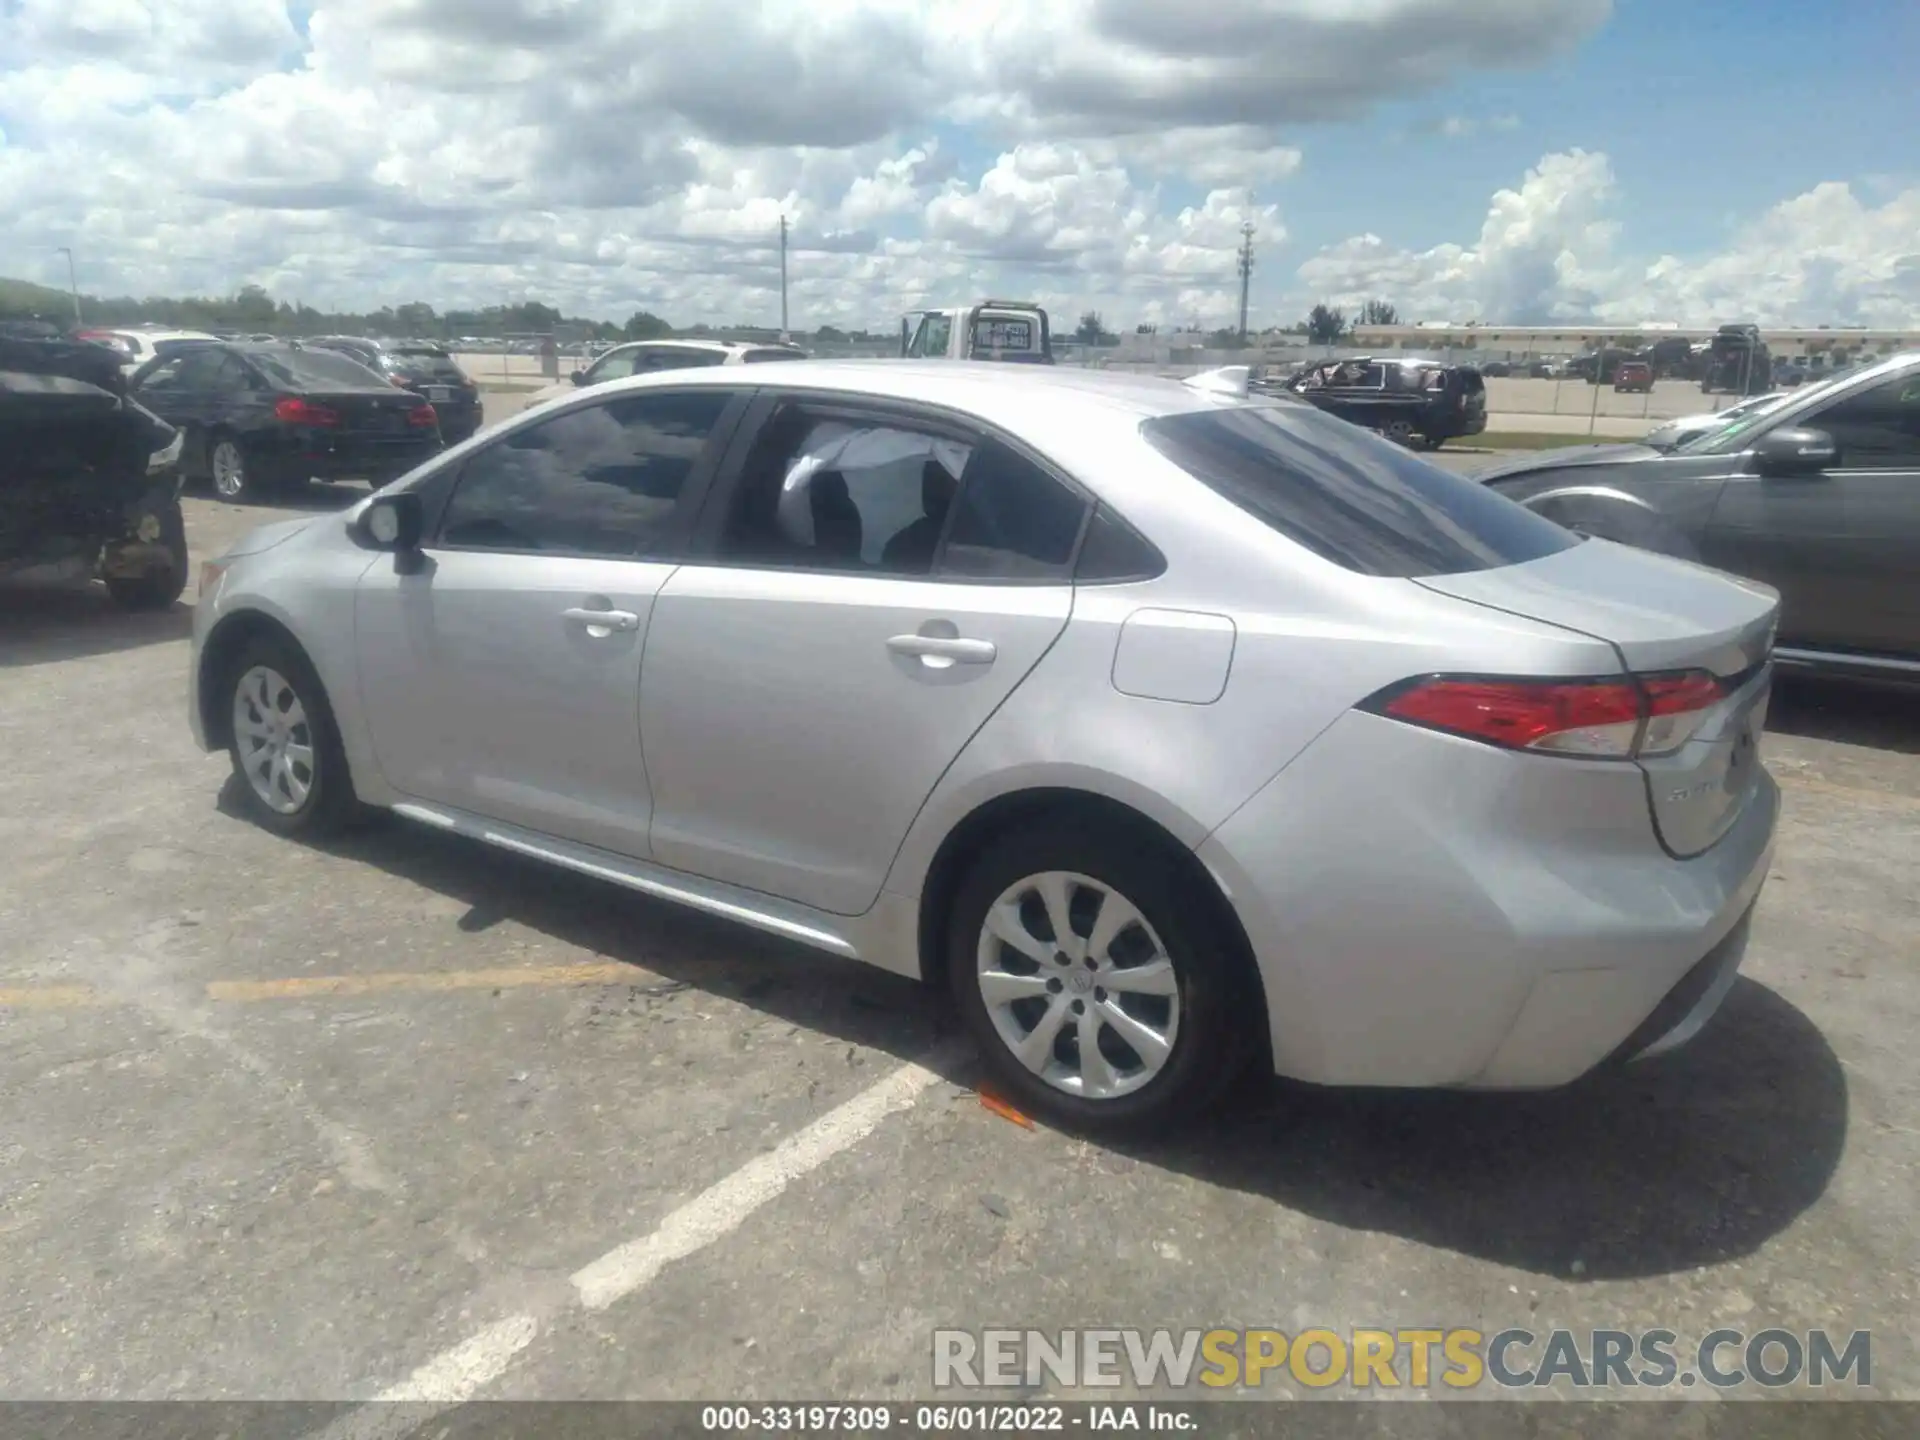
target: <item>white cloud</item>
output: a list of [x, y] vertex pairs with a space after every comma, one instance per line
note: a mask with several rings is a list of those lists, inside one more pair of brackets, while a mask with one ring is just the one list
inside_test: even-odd
[[[642, 306], [687, 322], [777, 315], [777, 223], [791, 221], [796, 321], [883, 325], [904, 304], [1008, 289], [1130, 320], [1226, 321], [1236, 306], [1235, 252], [1244, 222], [1257, 226], [1256, 306], [1292, 319], [1293, 291], [1390, 293], [1404, 309], [1472, 305], [1550, 312], [1612, 303], [1626, 274], [1634, 294], [1712, 299], [1793, 246], [1794, 263], [1765, 271], [1780, 301], [1876, 309], [1912, 303], [1910, 197], [1813, 196], [1766, 218], [1753, 245], [1711, 261], [1627, 265], [1616, 249], [1604, 156], [1551, 156], [1515, 191], [1497, 197], [1478, 243], [1412, 253], [1364, 236], [1316, 255], [1293, 283], [1281, 210], [1301, 158], [1297, 126], [1352, 117], [1492, 68], [1531, 66], [1581, 40], [1608, 17], [1609, 0], [1226, 0], [1181, 7], [1154, 0], [621, 0], [0, 0], [0, 209], [9, 217], [0, 270], [53, 281], [61, 244], [79, 253], [82, 287], [105, 293], [229, 292], [250, 281], [311, 304], [356, 308], [422, 297], [442, 307], [527, 297], [616, 318]], [[1509, 117], [1479, 116], [1460, 125], [1501, 129]]]

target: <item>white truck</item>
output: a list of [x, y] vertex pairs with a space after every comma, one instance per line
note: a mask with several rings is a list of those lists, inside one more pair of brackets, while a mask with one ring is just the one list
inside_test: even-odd
[[901, 327], [901, 357], [963, 359], [1035, 364], [1054, 364], [1048, 316], [1042, 308], [1032, 303], [989, 299], [970, 306], [920, 311], [902, 318]]

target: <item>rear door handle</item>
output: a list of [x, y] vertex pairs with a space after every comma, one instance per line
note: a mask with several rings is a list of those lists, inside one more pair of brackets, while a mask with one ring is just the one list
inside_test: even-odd
[[562, 619], [584, 625], [591, 631], [612, 632], [626, 632], [636, 630], [639, 624], [639, 616], [632, 612], [616, 610], [600, 610], [575, 607], [562, 611]]
[[945, 661], [949, 663], [990, 664], [997, 656], [996, 646], [990, 641], [958, 637], [946, 637], [921, 634], [905, 634], [892, 637], [886, 642], [889, 650], [897, 654], [919, 658], [925, 661]]

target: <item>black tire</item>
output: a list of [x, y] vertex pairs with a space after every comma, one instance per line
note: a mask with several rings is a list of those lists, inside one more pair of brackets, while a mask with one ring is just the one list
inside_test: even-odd
[[[1045, 823], [1009, 833], [984, 848], [957, 889], [943, 936], [950, 990], [997, 1086], [1020, 1107], [1075, 1129], [1117, 1135], [1144, 1135], [1201, 1116], [1242, 1069], [1254, 1047], [1249, 1028], [1256, 1011], [1212, 907], [1195, 903], [1190, 869], [1121, 830], [1084, 823]], [[1171, 1049], [1159, 1072], [1138, 1087], [1102, 1100], [1072, 1094], [1040, 1077], [1017, 1059], [989, 1012], [981, 987], [979, 955], [989, 910], [1011, 886], [1048, 872], [1067, 872], [1107, 886], [1130, 902], [1157, 937], [1177, 983], [1178, 1020]], [[1062, 981], [1007, 946], [999, 963], [1030, 965], [1066, 1007], [1119, 1004], [1100, 990], [1077, 1002], [1064, 987], [1079, 967], [1062, 966]], [[1079, 1020], [1064, 1016], [1054, 1054], [1064, 1045], [1077, 1057]], [[1092, 914], [1076, 914], [1072, 925], [1082, 940], [1092, 927]], [[1099, 1021], [1102, 1054], [1119, 1035]], [[1146, 932], [1127, 928], [1121, 938], [1151, 944]], [[1055, 1004], [1036, 995], [1044, 1010]]]
[[[218, 692], [226, 709], [230, 757], [242, 803], [249, 817], [274, 833], [317, 837], [335, 833], [365, 819], [369, 813], [355, 795], [345, 754], [324, 688], [304, 654], [292, 643], [276, 636], [263, 636], [245, 643], [226, 670]], [[302, 713], [305, 725], [293, 727], [288, 736], [311, 753], [305, 797], [292, 809], [278, 809], [268, 803], [256, 787], [248, 766], [259, 764], [260, 752], [253, 749], [235, 721], [236, 691], [258, 669], [280, 676]], [[274, 703], [284, 713], [284, 698], [275, 686]]]
[[183, 517], [178, 501], [174, 499], [160, 512], [161, 540], [170, 555], [167, 567], [136, 577], [105, 576], [104, 583], [111, 599], [123, 609], [136, 612], [164, 610], [172, 606], [184, 592], [189, 576], [189, 557]]

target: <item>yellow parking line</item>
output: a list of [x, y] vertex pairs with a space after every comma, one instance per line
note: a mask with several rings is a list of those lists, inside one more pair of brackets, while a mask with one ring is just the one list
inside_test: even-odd
[[435, 972], [394, 972], [239, 981], [210, 982], [205, 989], [209, 999], [222, 1002], [246, 1002], [332, 996], [355, 996], [395, 992], [432, 993], [474, 989], [517, 988], [549, 988], [645, 982], [657, 977], [632, 965], [610, 962], [543, 967]]
[[0, 1009], [49, 1009], [82, 1008], [106, 1003], [105, 998], [88, 986], [0, 988]]

